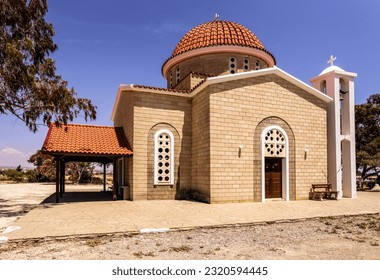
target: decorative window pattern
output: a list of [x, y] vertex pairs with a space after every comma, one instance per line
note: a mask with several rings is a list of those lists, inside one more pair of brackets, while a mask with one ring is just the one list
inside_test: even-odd
[[244, 70], [247, 71], [249, 70], [249, 59], [248, 58], [244, 58], [243, 65]]
[[171, 71], [170, 72], [170, 88], [174, 87], [173, 86], [173, 75]]
[[176, 69], [176, 82], [177, 84], [180, 80], [180, 69], [178, 66]]
[[160, 130], [155, 134], [154, 157], [155, 155], [154, 164], [154, 185], [167, 184], [173, 184], [174, 180], [173, 175], [174, 165], [173, 167], [174, 161], [174, 139], [173, 135], [170, 131], [166, 130]]
[[255, 65], [255, 69], [258, 70], [260, 70], [261, 67], [260, 63], [261, 62], [257, 60]]
[[265, 138], [265, 156], [268, 157], [286, 157], [286, 139], [282, 132], [276, 129], [271, 129], [266, 133]]
[[231, 74], [235, 74], [236, 72], [236, 58], [232, 57], [230, 57], [229, 62], [229, 71]]

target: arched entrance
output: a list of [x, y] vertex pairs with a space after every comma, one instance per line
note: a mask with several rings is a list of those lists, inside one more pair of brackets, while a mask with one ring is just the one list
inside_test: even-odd
[[261, 190], [262, 198], [263, 203], [266, 199], [281, 199], [289, 201], [289, 142], [287, 134], [280, 126], [269, 126], [264, 129], [261, 135], [261, 168], [262, 174]]

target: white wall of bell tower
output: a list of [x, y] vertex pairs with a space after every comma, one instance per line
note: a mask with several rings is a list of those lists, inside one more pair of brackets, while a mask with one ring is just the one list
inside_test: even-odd
[[358, 74], [347, 72], [333, 64], [335, 59], [332, 55], [329, 60], [330, 66], [323, 71], [319, 76], [315, 77], [310, 80], [314, 87], [333, 99], [327, 106], [328, 164], [328, 180], [332, 185], [334, 190], [339, 191], [338, 197], [356, 198], [356, 163], [355, 140], [355, 115], [354, 92], [354, 80]]

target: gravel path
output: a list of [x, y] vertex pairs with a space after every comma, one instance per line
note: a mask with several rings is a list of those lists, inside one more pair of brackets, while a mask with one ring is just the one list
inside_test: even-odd
[[[190, 259], [336, 259], [380, 259], [380, 213], [360, 215], [318, 218], [288, 222], [278, 222], [262, 223], [249, 226], [233, 226], [214, 228], [195, 229], [183, 231], [171, 231], [163, 233], [135, 234], [115, 234], [81, 237], [32, 240], [0, 244], [0, 259], [22, 260], [27, 259], [93, 260], [98, 259], [177, 259], [181, 260]], [[0, 231], [48, 197], [55, 189], [55, 185], [33, 184], [25, 185], [19, 184], [9, 185], [0, 185]]]
[[15, 260], [28, 259], [92, 260], [133, 259], [176, 259], [180, 260], [193, 259], [283, 259], [350, 259], [354, 260], [365, 259], [380, 260], [380, 214], [322, 218], [292, 222], [276, 223], [266, 223], [250, 226], [213, 228], [171, 232], [130, 235], [115, 235], [95, 236], [67, 239], [56, 239], [0, 244], [0, 259], [11, 259]]

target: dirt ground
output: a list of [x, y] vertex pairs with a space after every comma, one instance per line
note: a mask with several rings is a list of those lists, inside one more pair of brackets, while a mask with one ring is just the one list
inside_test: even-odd
[[[233, 226], [197, 229], [159, 233], [133, 234], [115, 234], [81, 237], [32, 240], [0, 244], [0, 259], [19, 260], [38, 260], [42, 259], [79, 260], [144, 259], [176, 259], [180, 260], [193, 259], [211, 259], [215, 260], [224, 259], [271, 259], [275, 260], [286, 259], [333, 259], [337, 260], [346, 259], [354, 260], [367, 259], [380, 260], [380, 213], [374, 214], [307, 219], [290, 222], [273, 222], [263, 223], [247, 226]], [[21, 185], [12, 187], [12, 191], [9, 195], [9, 186], [0, 185], [0, 230], [8, 225], [31, 209], [54, 191], [54, 185], [34, 185], [24, 191]], [[18, 194], [16, 198], [12, 195], [16, 190]]]
[[0, 259], [26, 260], [37, 259], [83, 260], [142, 259], [146, 260], [159, 259], [176, 259], [181, 260], [192, 259], [232, 259], [236, 260], [259, 259], [271, 259], [275, 260], [286, 259], [327, 259], [341, 260], [380, 259], [380, 214], [322, 218], [283, 223], [265, 223], [249, 226], [213, 228], [170, 232], [128, 235], [112, 235], [32, 241], [0, 244]]

